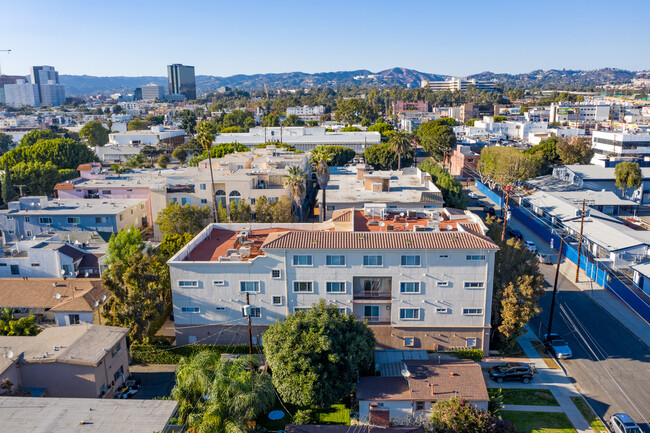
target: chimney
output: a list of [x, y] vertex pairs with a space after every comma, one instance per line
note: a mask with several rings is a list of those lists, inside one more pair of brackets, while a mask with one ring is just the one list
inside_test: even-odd
[[389, 409], [379, 409], [377, 403], [371, 403], [369, 411], [369, 423], [371, 426], [375, 426], [383, 428], [388, 428], [390, 425], [390, 413]]
[[357, 172], [356, 177], [357, 180], [363, 180], [366, 173], [366, 165], [364, 164], [358, 164], [356, 167]]
[[434, 387], [434, 385], [430, 383], [428, 383], [429, 389], [430, 387], [430, 392], [432, 397], [435, 396]]

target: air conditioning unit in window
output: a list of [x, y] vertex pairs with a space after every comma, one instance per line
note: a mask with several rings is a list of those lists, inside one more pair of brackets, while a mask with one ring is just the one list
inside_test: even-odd
[[214, 280], [213, 283], [214, 286], [225, 286], [225, 281], [221, 280]]
[[413, 337], [404, 337], [404, 346], [407, 347], [414, 347], [415, 345], [415, 338]]

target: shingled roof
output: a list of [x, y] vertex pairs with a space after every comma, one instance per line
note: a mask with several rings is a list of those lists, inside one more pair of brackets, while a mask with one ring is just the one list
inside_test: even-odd
[[335, 232], [294, 231], [276, 234], [275, 236], [267, 238], [266, 242], [262, 245], [262, 249], [498, 249], [497, 245], [487, 237], [470, 232]]

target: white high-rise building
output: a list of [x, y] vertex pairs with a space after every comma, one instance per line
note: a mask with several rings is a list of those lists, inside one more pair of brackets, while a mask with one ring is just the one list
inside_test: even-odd
[[18, 80], [17, 84], [5, 84], [4, 88], [5, 98], [5, 103], [10, 106], [15, 107], [27, 106], [38, 107], [40, 104], [39, 92], [38, 85], [26, 83], [25, 80]]
[[163, 86], [160, 86], [153, 83], [149, 84], [141, 87], [142, 91], [142, 100], [148, 101], [146, 100], [152, 101], [158, 99], [162, 100], [165, 94], [165, 90]]
[[65, 87], [59, 83], [59, 73], [51, 66], [32, 66], [30, 80], [31, 78], [31, 84], [38, 86], [38, 96], [40, 105], [45, 106], [55, 106], [62, 105], [65, 100]]

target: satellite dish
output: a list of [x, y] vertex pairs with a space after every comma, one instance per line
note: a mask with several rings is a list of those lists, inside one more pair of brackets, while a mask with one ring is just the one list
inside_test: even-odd
[[379, 225], [380, 227], [384, 227], [385, 226], [385, 222], [381, 221], [380, 220]]
[[99, 306], [99, 301], [95, 301], [94, 305], [95, 307], [95, 308]]
[[409, 226], [409, 223], [405, 223], [404, 226], [406, 228], [410, 227]]
[[402, 212], [398, 215], [400, 215], [400, 217], [404, 217], [406, 215], [404, 214], [406, 213]]
[[65, 275], [66, 272], [65, 269], [61, 269], [60, 273], [61, 275]]
[[87, 272], [85, 272], [84, 275], [87, 279], [89, 277], [89, 273]]
[[405, 368], [400, 371], [401, 375], [405, 378], [409, 378], [411, 375], [410, 371], [406, 368]]
[[8, 358], [11, 359], [14, 357], [14, 353], [10, 350], [8, 351], [7, 351], [5, 355], [7, 359]]
[[102, 301], [103, 303], [106, 299], [106, 295], [102, 295]]
[[59, 300], [61, 298], [61, 294], [60, 293], [56, 293], [54, 297], [55, 299]]

